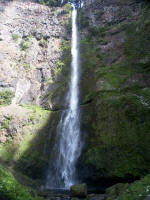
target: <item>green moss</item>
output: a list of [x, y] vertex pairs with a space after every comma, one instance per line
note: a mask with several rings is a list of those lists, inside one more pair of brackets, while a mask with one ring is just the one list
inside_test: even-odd
[[100, 68], [97, 73], [98, 78], [103, 77], [104, 79], [105, 80], [113, 87], [117, 89], [117, 88], [121, 88], [120, 87], [130, 75], [131, 73], [130, 69], [123, 63], [119, 63], [121, 64], [114, 64], [109, 66], [103, 67]]
[[3, 197], [8, 199], [9, 200], [28, 200], [26, 199], [30, 200], [39, 199], [37, 198], [32, 198], [27, 189], [19, 184], [11, 174], [7, 172], [4, 168], [0, 167], [0, 193]]
[[82, 197], [82, 198], [87, 196], [87, 186], [84, 182], [83, 184], [79, 184], [71, 186], [70, 190], [73, 196], [76, 197]]
[[97, 105], [95, 115], [95, 121], [92, 125], [95, 133], [91, 139], [89, 149], [86, 156], [86, 162], [91, 164], [95, 166], [98, 170], [103, 170], [110, 176], [126, 177], [129, 174], [135, 176], [140, 176], [149, 173], [149, 163], [148, 159], [150, 151], [149, 143], [150, 141], [149, 131], [150, 109], [146, 107], [142, 103], [140, 99], [136, 95], [136, 90], [135, 95], [129, 92], [127, 93], [117, 93], [112, 91], [111, 93], [105, 92], [99, 94], [99, 102]]
[[90, 28], [89, 29], [89, 35], [88, 36], [89, 38], [94, 37], [104, 37], [105, 35], [105, 33], [108, 29], [108, 27], [92, 27]]
[[138, 181], [136, 181], [130, 184], [118, 184], [113, 186], [107, 190], [107, 192], [108, 196], [106, 200], [115, 200], [117, 198], [119, 200], [145, 200], [148, 195], [149, 197], [150, 193], [150, 175], [145, 176], [145, 177]]
[[[86, 100], [92, 97], [93, 101], [86, 110], [83, 109], [83, 125], [88, 133], [88, 145], [87, 149], [83, 154], [83, 164], [92, 165], [97, 176], [112, 177], [140, 177], [150, 172], [149, 167], [150, 163], [149, 159], [150, 149], [149, 145], [150, 141], [150, 123], [150, 95], [149, 86], [150, 60], [150, 29], [149, 31], [150, 19], [149, 8], [146, 7], [137, 21], [131, 21], [129, 18], [122, 23], [116, 25], [101, 27], [89, 27], [89, 33], [87, 39], [81, 40], [80, 43], [80, 53], [82, 73], [81, 88], [81, 96], [83, 95], [82, 99]], [[115, 46], [111, 47], [106, 46], [106, 48], [102, 46], [106, 44], [112, 40], [115, 34], [126, 41], [119, 47], [121, 51], [119, 59], [117, 54], [118, 50]], [[138, 78], [139, 77], [144, 77], [145, 74], [145, 80]], [[124, 52], [122, 51], [122, 47], [124, 47]], [[123, 36], [125, 32], [125, 37]]]
[[88, 19], [84, 14], [82, 9], [81, 7], [78, 11], [78, 24], [81, 29], [86, 28], [89, 26], [89, 22]]
[[11, 104], [12, 98], [14, 97], [14, 93], [12, 91], [8, 90], [4, 90], [0, 91], [0, 105], [7, 105]]
[[26, 104], [22, 105], [22, 106], [32, 111], [35, 118], [37, 117], [37, 118], [41, 119], [42, 118], [43, 120], [43, 116], [45, 119], [46, 117], [50, 112], [51, 111], [46, 110], [43, 108], [37, 105], [27, 104]]
[[0, 155], [3, 160], [7, 163], [9, 163], [9, 161], [11, 162], [13, 158], [13, 156], [15, 153], [17, 149], [16, 143], [15, 145], [10, 137], [9, 141], [8, 139], [7, 142], [3, 144], [0, 144]]
[[[150, 55], [150, 48], [148, 44], [149, 44], [150, 38], [150, 33], [149, 35], [150, 29], [150, 19], [149, 8], [147, 9], [148, 8], [144, 9], [143, 13], [139, 19], [136, 23], [133, 23], [127, 26], [126, 31], [125, 51], [125, 55], [127, 60], [132, 63], [136, 63], [143, 64], [149, 61]], [[148, 71], [150, 70], [148, 67]], [[135, 36], [136, 33], [136, 38]], [[142, 68], [142, 65], [141, 66]]]
[[24, 138], [20, 143], [18, 146], [17, 152], [15, 153], [14, 160], [16, 161], [20, 159], [28, 149], [30, 146], [30, 142], [31, 144], [32, 139], [34, 139], [34, 134], [30, 133], [26, 133], [25, 137]]
[[106, 200], [113, 200], [117, 198], [118, 198], [118, 195], [119, 197], [121, 193], [126, 190], [129, 186], [128, 184], [119, 183], [111, 187], [106, 190], [107, 196]]

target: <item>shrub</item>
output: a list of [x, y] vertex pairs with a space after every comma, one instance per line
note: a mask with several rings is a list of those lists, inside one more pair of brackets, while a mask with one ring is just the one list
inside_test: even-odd
[[39, 45], [42, 47], [47, 47], [47, 40], [46, 40], [42, 38], [39, 42]]
[[11, 101], [14, 96], [14, 93], [12, 91], [6, 90], [2, 90], [4, 91], [0, 91], [0, 105], [7, 105], [11, 104]]
[[12, 37], [14, 41], [18, 41], [19, 37], [20, 36], [16, 34], [12, 34]]
[[26, 63], [24, 64], [23, 65], [24, 68], [27, 72], [29, 70], [30, 66], [30, 64]]
[[9, 124], [12, 118], [7, 118], [3, 120], [1, 124], [0, 130], [4, 129], [8, 129]]
[[30, 47], [30, 43], [29, 42], [25, 42], [23, 39], [20, 44], [21, 50], [26, 50]]

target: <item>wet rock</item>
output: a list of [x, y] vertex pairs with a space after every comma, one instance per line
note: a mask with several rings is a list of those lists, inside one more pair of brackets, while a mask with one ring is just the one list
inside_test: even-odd
[[89, 0], [85, 1], [83, 9], [85, 10], [85, 14], [88, 20], [89, 20], [89, 24], [93, 26], [103, 26], [107, 24], [114, 24], [119, 23], [125, 20], [126, 18], [130, 16], [134, 16], [135, 17], [137, 15], [141, 5], [141, 2], [130, 0], [125, 1], [111, 0], [113, 1], [108, 0], [104, 1], [92, 0]]
[[136, 73], [134, 74], [128, 78], [126, 82], [122, 85], [122, 88], [137, 86], [142, 87], [149, 87], [150, 85], [150, 79], [149, 75], [148, 75], [144, 73]]
[[70, 190], [73, 196], [78, 197], [86, 197], [87, 195], [87, 186], [84, 182], [83, 184], [79, 184], [71, 186]]

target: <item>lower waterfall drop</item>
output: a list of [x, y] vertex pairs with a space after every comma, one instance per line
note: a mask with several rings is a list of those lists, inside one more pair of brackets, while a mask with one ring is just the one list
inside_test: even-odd
[[80, 120], [79, 97], [79, 76], [78, 45], [78, 41], [77, 18], [77, 10], [73, 4], [72, 19], [72, 42], [71, 51], [72, 57], [71, 70], [71, 74], [70, 87], [67, 96], [66, 101], [69, 105], [68, 109], [62, 112], [60, 121], [57, 127], [56, 134], [56, 140], [52, 152], [53, 160], [50, 164], [49, 170], [47, 178], [46, 189], [69, 189], [71, 185], [75, 184], [77, 180], [76, 173], [76, 162], [80, 155], [81, 150], [80, 131]]

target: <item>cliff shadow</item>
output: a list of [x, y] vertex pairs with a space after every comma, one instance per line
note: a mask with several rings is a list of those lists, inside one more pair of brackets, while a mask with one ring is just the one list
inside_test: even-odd
[[[67, 106], [65, 102], [66, 96], [67, 91], [69, 86], [70, 70], [71, 61], [70, 46], [70, 41], [65, 39], [62, 45], [62, 56], [60, 60], [55, 64], [52, 76], [49, 80], [48, 86], [41, 99], [42, 104], [41, 106], [45, 109], [44, 113], [41, 109], [41, 115], [45, 115], [46, 109], [48, 113], [45, 119], [42, 126], [34, 130], [31, 129], [32, 137], [28, 139], [28, 132], [24, 139], [25, 141], [27, 137], [27, 141], [26, 145], [19, 144], [21, 149], [24, 146], [26, 146], [24, 151], [19, 155], [17, 160], [13, 162], [13, 166], [14, 170], [32, 179], [34, 183], [33, 184], [34, 187], [45, 186], [47, 173], [48, 170], [50, 157], [54, 142], [56, 138], [56, 129], [60, 119], [61, 114]], [[21, 177], [14, 173], [19, 182]], [[39, 119], [33, 119], [33, 123], [37, 121]], [[21, 151], [17, 148], [15, 151]], [[16, 152], [14, 152], [14, 157], [15, 155]]]

